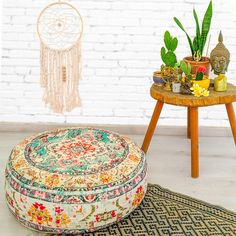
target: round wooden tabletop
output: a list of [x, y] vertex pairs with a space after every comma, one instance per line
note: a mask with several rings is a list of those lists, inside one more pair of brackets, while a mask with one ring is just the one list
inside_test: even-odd
[[207, 97], [196, 97], [192, 95], [185, 95], [173, 93], [172, 91], [167, 91], [155, 84], [153, 84], [150, 90], [151, 96], [155, 99], [164, 102], [164, 103], [173, 105], [182, 106], [195, 107], [208, 106], [220, 104], [226, 104], [231, 103], [236, 101], [236, 86], [232, 85], [233, 84], [228, 84], [228, 88], [226, 92], [217, 92], [212, 88], [209, 89], [210, 93], [211, 94]]

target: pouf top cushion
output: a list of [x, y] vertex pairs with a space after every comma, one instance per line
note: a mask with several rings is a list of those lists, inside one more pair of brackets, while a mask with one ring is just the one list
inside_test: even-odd
[[[68, 202], [93, 201], [100, 198], [99, 193], [107, 193], [107, 199], [124, 193], [124, 183], [128, 189], [139, 183], [146, 172], [144, 167], [145, 163], [144, 153], [128, 138], [109, 131], [91, 128], [65, 128], [45, 132], [25, 139], [12, 150], [6, 171], [12, 186], [21, 188], [22, 193], [30, 196], [41, 195], [41, 199], [49, 199], [56, 198], [52, 201]], [[58, 200], [58, 192], [62, 192]]]

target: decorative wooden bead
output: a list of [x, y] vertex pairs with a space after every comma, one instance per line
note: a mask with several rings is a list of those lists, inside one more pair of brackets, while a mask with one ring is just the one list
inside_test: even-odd
[[66, 67], [64, 65], [62, 68], [62, 78], [63, 82], [66, 82]]

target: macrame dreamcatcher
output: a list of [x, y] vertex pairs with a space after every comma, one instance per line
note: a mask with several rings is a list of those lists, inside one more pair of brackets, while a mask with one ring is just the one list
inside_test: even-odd
[[59, 113], [68, 112], [80, 105], [80, 100], [78, 90], [79, 79], [81, 78], [81, 39], [83, 31], [83, 21], [81, 15], [75, 7], [68, 3], [58, 1], [47, 6], [42, 10], [38, 18], [37, 25], [37, 30], [40, 40], [40, 75], [41, 86], [45, 88], [43, 100], [45, 101], [54, 112]]

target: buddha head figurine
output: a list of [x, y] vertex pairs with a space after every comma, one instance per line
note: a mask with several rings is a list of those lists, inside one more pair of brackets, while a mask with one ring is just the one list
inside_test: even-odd
[[225, 74], [225, 73], [227, 70], [230, 59], [230, 54], [227, 48], [224, 46], [223, 41], [223, 37], [221, 31], [220, 32], [218, 39], [218, 43], [215, 48], [211, 51], [210, 57], [210, 61], [212, 68], [212, 69], [216, 75], [221, 74]]

